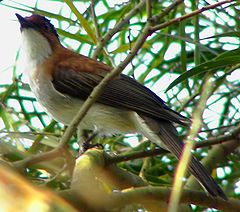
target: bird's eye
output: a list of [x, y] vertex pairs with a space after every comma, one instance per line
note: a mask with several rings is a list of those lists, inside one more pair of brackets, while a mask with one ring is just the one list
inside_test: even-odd
[[44, 24], [43, 26], [44, 30], [49, 31], [50, 30], [50, 26], [48, 24]]

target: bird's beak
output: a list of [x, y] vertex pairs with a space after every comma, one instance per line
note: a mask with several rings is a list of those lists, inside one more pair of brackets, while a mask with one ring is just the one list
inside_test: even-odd
[[34, 26], [33, 25], [28, 19], [23, 17], [20, 15], [16, 13], [15, 15], [16, 15], [21, 26], [21, 29], [25, 28], [29, 28]]

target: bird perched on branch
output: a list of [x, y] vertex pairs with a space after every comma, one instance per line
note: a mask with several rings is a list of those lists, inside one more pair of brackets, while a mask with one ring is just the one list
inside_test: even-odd
[[[68, 125], [76, 114], [85, 100], [104, 77], [108, 73], [113, 69], [110, 66], [79, 54], [65, 48], [61, 44], [56, 30], [49, 20], [42, 16], [35, 14], [29, 17], [23, 17], [18, 14], [16, 14], [21, 26], [23, 45], [26, 57], [27, 70], [30, 86], [38, 101], [49, 115], [58, 121]], [[188, 125], [189, 120], [165, 105], [164, 101], [150, 90], [128, 76], [121, 74], [107, 85], [101, 95], [92, 106], [78, 127], [84, 129], [92, 129], [96, 127], [103, 133], [140, 133], [156, 144], [167, 149], [180, 159], [184, 144], [179, 137], [176, 129], [173, 124]], [[189, 164], [189, 170], [212, 196], [227, 199], [224, 193], [200, 162], [194, 156]]]

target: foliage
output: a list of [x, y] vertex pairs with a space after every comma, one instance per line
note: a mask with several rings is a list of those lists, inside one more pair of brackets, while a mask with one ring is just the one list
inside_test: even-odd
[[[100, 60], [114, 67], [120, 64], [132, 51], [143, 31], [148, 18], [155, 17], [157, 22], [154, 30], [125, 69], [124, 73], [133, 76], [140, 82], [149, 87], [162, 97], [171, 108], [190, 118], [197, 108], [199, 100], [204, 92], [203, 86], [210, 78], [211, 90], [202, 118], [201, 129], [196, 138], [196, 148], [195, 154], [199, 160], [204, 159], [204, 163], [212, 172], [215, 179], [224, 190], [228, 197], [239, 198], [239, 161], [238, 144], [240, 132], [239, 120], [240, 116], [240, 85], [239, 78], [240, 74], [239, 38], [239, 3], [234, 1], [194, 14], [192, 11], [217, 3], [210, 1], [196, 1], [190, 0], [174, 5], [170, 11], [166, 13], [166, 9], [171, 5], [173, 1], [128, 1], [118, 2], [105, 0], [87, 1], [59, 1], [55, 0], [45, 3], [57, 5], [53, 10], [43, 9], [39, 0], [33, 5], [10, 1], [1, 1], [0, 6], [6, 6], [26, 12], [35, 13], [48, 17], [56, 26], [62, 43], [78, 52]], [[17, 65], [12, 68], [13, 76], [13, 83], [0, 85], [0, 106], [1, 136], [0, 148], [2, 160], [14, 165], [18, 170], [26, 166], [25, 175], [35, 184], [55, 190], [61, 190], [68, 189], [71, 183], [71, 172], [74, 165], [74, 159], [78, 154], [78, 148], [77, 136], [73, 137], [69, 143], [69, 148], [64, 151], [64, 157], [52, 156], [37, 163], [30, 160], [24, 164], [20, 161], [34, 155], [52, 150], [57, 147], [59, 139], [65, 130], [64, 126], [51, 120], [44, 112], [30, 92], [30, 89], [21, 73], [22, 67]], [[172, 186], [174, 171], [177, 161], [171, 154], [163, 154], [140, 135], [131, 135], [115, 135], [111, 137], [93, 137], [93, 143], [101, 143], [106, 151], [112, 155], [118, 154], [122, 156], [118, 165], [126, 170], [142, 177], [151, 185], [158, 186]], [[179, 131], [185, 139], [188, 134], [188, 129], [179, 127]], [[193, 206], [193, 211], [202, 211], [204, 207], [198, 206]], [[184, 18], [186, 14], [193, 14], [188, 17]], [[228, 149], [221, 152], [221, 147]], [[19, 53], [15, 59], [19, 61]], [[143, 158], [147, 155], [155, 157]]]

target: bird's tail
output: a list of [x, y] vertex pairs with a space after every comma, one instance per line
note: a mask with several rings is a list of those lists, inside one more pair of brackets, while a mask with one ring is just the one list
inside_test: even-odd
[[[148, 136], [146, 132], [147, 131], [143, 132], [150, 140], [158, 145], [162, 146], [162, 144], [179, 159], [180, 159], [184, 145], [183, 141], [180, 139], [176, 130], [172, 123], [167, 121], [161, 120], [161, 124], [157, 121], [150, 118], [141, 116], [143, 119], [145, 123], [152, 132], [151, 133], [155, 133], [160, 139], [161, 140], [157, 139], [152, 140], [153, 136], [151, 136], [151, 134]], [[200, 162], [193, 156], [189, 164], [189, 165], [188, 169], [200, 183], [209, 193], [211, 196], [216, 197], [220, 197], [226, 200], [227, 200], [227, 198], [225, 194], [215, 181]]]

